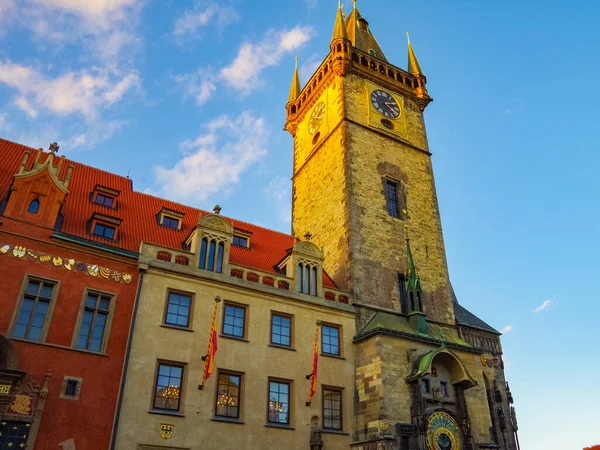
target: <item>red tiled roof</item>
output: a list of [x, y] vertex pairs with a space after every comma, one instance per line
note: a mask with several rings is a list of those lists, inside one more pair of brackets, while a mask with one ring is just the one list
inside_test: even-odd
[[[69, 192], [62, 209], [63, 217], [62, 232], [135, 252], [139, 251], [141, 242], [147, 242], [175, 249], [181, 249], [183, 243], [197, 224], [200, 216], [208, 212], [143, 193], [134, 191], [131, 179], [69, 160], [64, 158], [59, 178], [64, 179], [68, 165], [74, 165], [73, 175], [68, 187]], [[230, 246], [230, 263], [271, 273], [276, 273], [274, 267], [286, 256], [287, 250], [295, 244], [293, 236], [270, 230], [251, 224], [227, 218], [236, 228], [251, 232], [251, 249]], [[13, 176], [17, 172], [26, 150], [30, 150], [29, 166], [33, 165], [38, 150], [0, 138], [0, 201], [6, 198]], [[121, 219], [118, 243], [87, 234], [87, 223], [94, 213]], [[119, 191], [116, 210], [90, 202], [90, 194], [97, 185]], [[156, 217], [159, 211], [164, 208], [184, 213], [181, 230], [176, 230], [158, 225]], [[335, 288], [333, 281], [324, 273], [324, 286]], [[56, 158], [54, 164], [57, 165], [62, 158]], [[43, 161], [48, 156], [44, 152]]]

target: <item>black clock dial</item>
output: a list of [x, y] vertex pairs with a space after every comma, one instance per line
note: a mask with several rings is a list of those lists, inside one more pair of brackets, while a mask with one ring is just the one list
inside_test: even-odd
[[371, 94], [371, 101], [372, 103], [380, 114], [387, 118], [394, 119], [400, 117], [400, 108], [397, 102], [392, 95], [384, 91], [380, 90], [374, 90]]

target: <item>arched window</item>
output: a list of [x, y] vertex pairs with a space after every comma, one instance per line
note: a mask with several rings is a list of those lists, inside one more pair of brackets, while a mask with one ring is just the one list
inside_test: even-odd
[[318, 281], [317, 274], [317, 267], [309, 264], [299, 263], [297, 275], [298, 279], [298, 292], [309, 295], [317, 296], [317, 285]]
[[303, 292], [303, 277], [304, 273], [303, 270], [303, 266], [302, 264], [298, 264], [298, 275], [297, 273], [298, 279], [298, 292], [301, 293]]
[[218, 243], [214, 240], [209, 240], [206, 238], [202, 238], [201, 244], [199, 262], [199, 268], [217, 272], [218, 273], [222, 273], [223, 269], [224, 255], [225, 246], [223, 242]]
[[28, 212], [32, 214], [37, 214], [39, 209], [40, 203], [40, 202], [37, 198], [32, 200], [28, 208]]
[[422, 302], [421, 297], [421, 292], [419, 291], [417, 291], [417, 303], [418, 311], [422, 312], [423, 310]]

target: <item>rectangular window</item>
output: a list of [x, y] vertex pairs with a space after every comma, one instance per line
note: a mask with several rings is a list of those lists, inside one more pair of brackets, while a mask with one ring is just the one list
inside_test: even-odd
[[397, 183], [388, 180], [386, 183], [386, 197], [387, 209], [390, 216], [397, 218], [399, 217], [398, 196], [398, 187]]
[[447, 382], [440, 382], [440, 389], [443, 396], [446, 397], [448, 396], [448, 387]]
[[96, 222], [98, 223], [95, 223], [93, 231], [93, 235], [100, 237], [102, 237], [108, 239], [114, 239], [116, 230], [115, 227], [100, 223]]
[[101, 193], [97, 193], [95, 199], [95, 203], [99, 205], [105, 206], [109, 208], [113, 208], [114, 202], [114, 198]]
[[77, 392], [78, 382], [77, 380], [67, 380], [65, 387], [64, 394], [66, 396], [73, 397], [75, 396]]
[[408, 436], [401, 436], [400, 449], [401, 450], [410, 450], [410, 441]]
[[12, 335], [18, 338], [23, 338], [35, 341], [42, 341], [44, 329], [53, 297], [56, 284], [49, 281], [29, 278], [20, 304], [20, 309], [16, 319]]
[[277, 345], [291, 347], [291, 335], [292, 319], [291, 317], [273, 313], [271, 317], [271, 343]]
[[340, 356], [340, 328], [335, 326], [326, 325], [322, 325], [322, 353], [325, 354], [337, 356]]
[[248, 246], [248, 240], [247, 238], [235, 235], [234, 234], [232, 244], [236, 246], [247, 248]]
[[430, 392], [430, 383], [428, 379], [422, 379], [421, 382], [421, 389], [423, 394], [429, 394]]
[[190, 313], [192, 297], [189, 295], [173, 292], [168, 292], [167, 308], [165, 318], [165, 324], [188, 328], [190, 324]]
[[284, 424], [287, 425], [290, 423], [289, 411], [290, 401], [290, 382], [274, 381], [269, 381], [269, 400], [268, 423]]
[[246, 307], [237, 305], [225, 304], [223, 320], [223, 326], [222, 335], [243, 338], [245, 337], [245, 325]]
[[76, 348], [88, 350], [97, 352], [101, 352], [105, 350], [103, 343], [109, 316], [112, 296], [91, 291], [89, 291], [86, 298], [78, 336], [76, 344]]
[[183, 366], [169, 363], [159, 363], [155, 386], [154, 395], [153, 408], [159, 410], [180, 411], [181, 392], [184, 368]]
[[240, 407], [241, 375], [237, 374], [219, 372], [215, 412], [215, 416], [239, 419]]
[[323, 428], [330, 430], [343, 430], [342, 409], [342, 390], [333, 388], [323, 388]]

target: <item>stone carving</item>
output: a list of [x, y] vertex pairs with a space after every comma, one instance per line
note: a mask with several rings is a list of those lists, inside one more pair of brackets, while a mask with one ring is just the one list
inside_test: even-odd
[[227, 233], [231, 231], [230, 227], [225, 220], [214, 216], [205, 218], [200, 221], [202, 226]]
[[319, 425], [320, 421], [318, 416], [313, 416], [311, 420], [310, 450], [322, 450], [323, 446], [322, 433]]
[[294, 251], [318, 258], [322, 258], [323, 256], [321, 251], [315, 245], [310, 242], [306, 241], [298, 242], [294, 247]]

